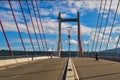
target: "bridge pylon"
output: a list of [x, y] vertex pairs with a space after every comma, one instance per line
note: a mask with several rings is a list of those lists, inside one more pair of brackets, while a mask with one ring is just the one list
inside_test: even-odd
[[77, 18], [63, 18], [65, 19], [61, 18], [61, 12], [59, 12], [58, 16], [58, 20], [59, 24], [57, 25], [59, 26], [58, 33], [59, 31], [58, 40], [58, 46], [57, 51], [59, 55], [59, 57], [61, 57], [62, 45], [62, 41], [61, 28], [61, 23], [64, 22], [77, 22], [78, 29], [77, 34], [78, 32], [78, 42], [79, 52], [80, 56], [83, 56], [82, 41], [81, 40], [81, 34], [80, 21], [80, 15], [78, 10], [77, 13]]

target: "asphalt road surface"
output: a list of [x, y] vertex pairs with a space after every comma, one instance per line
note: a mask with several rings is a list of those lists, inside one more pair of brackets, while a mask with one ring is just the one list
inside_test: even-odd
[[115, 62], [106, 60], [99, 59], [101, 60], [97, 61], [95, 59], [91, 58], [74, 58], [73, 61], [75, 65], [76, 69], [78, 73], [78, 75], [80, 79], [81, 80], [120, 80], [120, 64], [119, 62]]
[[59, 80], [61, 79], [63, 70], [67, 61], [67, 59], [65, 58], [58, 58], [54, 59], [50, 59], [40, 60], [24, 64], [16, 66], [10, 66], [6, 69], [2, 70], [0, 70], [0, 80]]

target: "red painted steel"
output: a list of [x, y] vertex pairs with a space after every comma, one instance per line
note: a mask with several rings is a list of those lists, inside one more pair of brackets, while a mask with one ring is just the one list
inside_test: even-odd
[[[43, 49], [45, 50], [43, 43], [42, 37], [41, 34], [40, 27], [38, 23], [37, 14], [36, 15], [35, 11], [36, 13], [35, 8], [33, 1], [32, 2], [33, 8], [36, 21], [39, 33], [39, 35], [41, 39], [40, 38], [42, 45]], [[38, 11], [37, 10], [37, 12], [38, 12]]]
[[17, 28], [19, 36], [20, 36], [20, 39], [22, 43], [22, 45], [26, 54], [26, 57], [28, 55], [23, 41], [22, 36], [20, 32], [19, 27], [17, 23], [16, 16], [15, 18], [14, 12], [12, 6], [10, 2], [10, 0], [8, 0], [10, 7], [10, 8], [12, 12], [13, 17]]
[[11, 56], [12, 54], [12, 58], [14, 56], [9, 42], [4, 29], [2, 23], [0, 19], [0, 23], [4, 36], [6, 41], [9, 49], [10, 51]]
[[29, 6], [28, 1], [29, 0], [26, 0], [28, 10], [30, 17], [33, 28], [35, 35], [35, 36], [38, 46], [39, 52], [40, 50], [41, 52], [40, 47], [37, 36], [35, 28], [32, 17]]
[[20, 1], [20, 0], [19, 1], [19, 2], [22, 13], [25, 23], [28, 33], [29, 37], [33, 50], [34, 52], [35, 50], [32, 40], [29, 29], [27, 23], [23, 10], [22, 5]]
[[45, 36], [43, 27], [41, 18], [40, 13], [40, 11], [38, 7], [38, 3], [37, 0], [36, 0], [36, 4], [39, 17], [39, 20], [41, 25], [43, 36], [45, 43], [47, 51], [48, 51], [48, 48]]
[[78, 42], [80, 54], [80, 56], [83, 56], [83, 51], [82, 44], [81, 41], [82, 43], [81, 38], [81, 34], [80, 21], [80, 16], [79, 12], [77, 12], [78, 22]]

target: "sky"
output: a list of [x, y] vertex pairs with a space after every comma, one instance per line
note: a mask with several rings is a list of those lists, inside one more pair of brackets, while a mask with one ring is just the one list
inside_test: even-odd
[[[44, 31], [46, 40], [48, 47], [49, 50], [57, 50], [58, 38], [58, 14], [61, 10], [61, 17], [64, 18], [77, 18], [77, 11], [81, 12], [80, 13], [80, 21], [81, 35], [81, 39], [84, 52], [88, 50], [91, 51], [92, 42], [94, 38], [95, 30], [96, 27], [99, 10], [100, 4], [100, 0], [74, 0], [76, 1], [70, 0], [53, 0], [55, 1], [47, 0], [40, 0], [38, 1], [41, 18]], [[22, 46], [21, 42], [15, 23], [8, 1], [0, 1], [0, 19], [4, 28], [8, 39], [11, 46], [12, 50], [23, 50], [23, 46]], [[66, 29], [66, 27], [72, 27], [72, 29], [70, 31], [71, 37], [70, 41], [71, 45], [71, 50], [73, 51], [77, 51], [78, 49], [77, 27], [77, 23], [75, 22], [71, 22], [73, 23], [67, 22], [69, 23], [62, 23], [62, 50], [67, 51], [68, 49], [68, 32]], [[11, 2], [16, 18], [20, 31], [22, 35], [23, 40], [25, 44], [25, 46], [28, 51], [33, 51], [28, 34], [23, 17], [20, 6], [18, 1], [11, 1]], [[109, 43], [108, 49], [111, 49], [116, 47], [116, 45], [118, 38], [120, 34], [120, 6], [119, 6], [116, 17], [115, 22], [110, 40], [110, 45]], [[109, 35], [112, 24], [118, 1], [119, 0], [113, 0], [110, 12], [110, 16], [109, 16], [106, 30], [104, 39], [103, 41], [102, 50], [105, 50]], [[27, 20], [27, 22], [34, 46], [36, 51], [38, 51], [38, 46], [34, 33], [33, 27], [31, 23], [30, 17], [28, 11], [28, 9], [26, 5], [26, 1], [21, 1], [24, 13]], [[102, 21], [100, 36], [98, 42], [97, 50], [93, 49], [95, 51], [97, 51], [99, 48], [103, 34], [104, 26], [105, 28], [105, 23], [107, 16], [110, 3], [110, 0], [107, 0], [107, 1], [105, 9], [105, 13], [103, 16], [103, 23]], [[41, 39], [40, 41], [39, 33], [35, 17], [31, 3], [31, 1], [28, 1], [34, 25], [35, 25], [35, 29], [37, 34], [38, 40], [40, 44], [41, 50], [44, 50], [42, 46]], [[0, 50], [3, 49], [7, 50], [8, 48], [2, 31], [0, 26]], [[100, 27], [101, 20], [105, 2], [105, 0], [103, 0], [102, 9], [100, 13], [100, 19], [98, 24], [98, 28], [97, 35], [98, 35]], [[38, 21], [39, 19], [39, 17], [37, 13], [35, 1], [33, 1], [35, 8], [35, 9], [37, 16]], [[41, 26], [40, 27], [41, 32], [42, 38], [43, 36]], [[118, 47], [120, 47], [120, 43], [119, 41]], [[96, 42], [98, 40], [95, 40], [95, 44]], [[40, 21], [39, 20], [39, 25], [40, 25]]]

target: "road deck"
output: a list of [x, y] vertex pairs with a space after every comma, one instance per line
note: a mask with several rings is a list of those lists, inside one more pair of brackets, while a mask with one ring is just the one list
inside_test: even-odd
[[39, 60], [34, 62], [21, 65], [9, 68], [4, 70], [0, 70], [0, 80], [60, 80], [61, 78], [62, 73], [64, 69], [64, 67], [67, 61], [67, 59], [63, 58], [59, 59], [59, 58], [55, 59], [51, 59]]
[[120, 63], [118, 62], [116, 62], [105, 60], [100, 59], [99, 61], [94, 60], [96, 59], [90, 58], [73, 58], [73, 61], [77, 70], [79, 78], [81, 79], [79, 80], [120, 80]]

